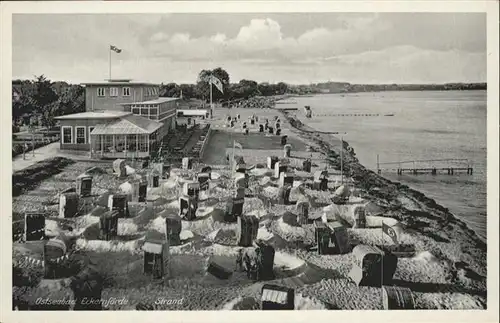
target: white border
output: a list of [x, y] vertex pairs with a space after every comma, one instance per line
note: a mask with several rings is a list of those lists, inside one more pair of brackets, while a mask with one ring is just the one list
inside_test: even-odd
[[[488, 221], [487, 225], [488, 247], [488, 309], [483, 311], [362, 311], [323, 311], [285, 312], [281, 313], [256, 311], [247, 312], [233, 311], [224, 312], [212, 311], [174, 312], [68, 312], [11, 312], [10, 304], [11, 294], [11, 271], [10, 261], [2, 261], [3, 267], [0, 271], [2, 286], [2, 308], [0, 312], [2, 322], [26, 322], [39, 319], [52, 322], [118, 320], [122, 322], [155, 322], [167, 320], [173, 322], [264, 322], [275, 321], [300, 322], [309, 321], [320, 322], [324, 321], [397, 322], [498, 322], [498, 213], [498, 149], [499, 145], [498, 100], [498, 52], [499, 46], [498, 17], [499, 1], [466, 0], [430, 1], [368, 1], [352, 0], [346, 1], [196, 1], [189, 2], [183, 1], [164, 2], [148, 1], [43, 1], [1, 2], [0, 30], [2, 43], [0, 56], [2, 76], [0, 97], [2, 110], [6, 115], [1, 121], [6, 123], [2, 129], [10, 129], [8, 113], [11, 102], [12, 58], [11, 41], [12, 13], [166, 13], [251, 12], [255, 13], [276, 12], [487, 12], [488, 44], [488, 117], [487, 121], [488, 137], [488, 202]], [[3, 174], [2, 187], [7, 216], [1, 217], [2, 238], [6, 240], [1, 244], [2, 258], [11, 259], [11, 243], [9, 238], [11, 233], [10, 216], [11, 174], [6, 167], [2, 167], [6, 170]], [[0, 142], [4, 151], [8, 151], [10, 142], [6, 140]], [[8, 154], [2, 154], [4, 166], [10, 165], [12, 160], [7, 160]]]

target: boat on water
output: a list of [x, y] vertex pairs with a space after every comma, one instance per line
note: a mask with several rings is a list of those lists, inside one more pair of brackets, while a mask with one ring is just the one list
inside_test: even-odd
[[389, 113], [391, 114], [384, 114], [384, 116], [392, 116], [396, 115], [393, 113]]

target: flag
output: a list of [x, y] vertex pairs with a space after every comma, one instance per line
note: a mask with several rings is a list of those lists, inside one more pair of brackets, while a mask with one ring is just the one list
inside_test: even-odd
[[243, 148], [241, 144], [235, 141], [234, 142], [234, 147], [238, 148], [243, 150]]
[[395, 230], [391, 227], [385, 223], [383, 221], [382, 226], [382, 231], [388, 235], [393, 241], [396, 244], [398, 244], [398, 238]]
[[211, 76], [209, 82], [217, 87], [218, 90], [222, 93], [223, 93], [223, 85], [221, 81], [216, 77], [215, 76]]
[[113, 45], [110, 45], [110, 50], [111, 50], [117, 53], [121, 53], [122, 50], [117, 47]]

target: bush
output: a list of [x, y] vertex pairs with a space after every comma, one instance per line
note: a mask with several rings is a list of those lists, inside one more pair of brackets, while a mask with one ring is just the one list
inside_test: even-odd
[[[54, 142], [58, 141], [60, 139], [57, 137], [51, 137], [49, 138], [45, 138], [45, 141], [35, 141], [34, 149], [31, 141], [26, 141], [27, 147], [28, 148], [25, 152], [29, 152], [33, 150], [47, 145]], [[14, 157], [23, 153], [23, 144], [15, 143], [12, 148], [12, 157]]]

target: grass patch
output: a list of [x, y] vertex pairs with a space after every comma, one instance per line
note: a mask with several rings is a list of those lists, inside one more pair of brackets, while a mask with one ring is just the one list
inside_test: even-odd
[[55, 157], [39, 162], [24, 169], [16, 172], [12, 176], [12, 191], [13, 197], [18, 196], [25, 192], [33, 189], [42, 181], [54, 175], [59, 173], [67, 166], [75, 163], [73, 160], [61, 157]]

